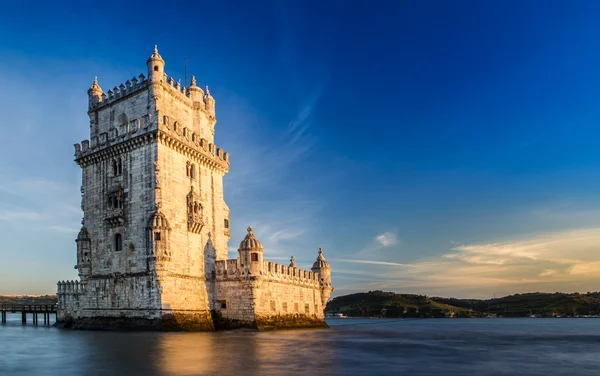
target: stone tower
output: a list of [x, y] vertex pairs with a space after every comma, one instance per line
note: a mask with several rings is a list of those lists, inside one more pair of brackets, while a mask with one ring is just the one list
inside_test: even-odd
[[199, 89], [193, 76], [189, 87], [183, 87], [165, 74], [165, 64], [156, 47], [147, 61], [147, 77], [142, 74], [105, 92], [95, 78], [88, 91], [90, 127], [90, 139], [75, 145], [75, 160], [82, 169], [82, 195], [83, 225], [77, 237], [77, 265], [80, 281], [58, 282], [57, 325], [76, 328], [122, 328], [209, 330], [242, 327], [262, 329], [293, 327], [327, 327], [323, 311], [332, 290], [330, 268], [321, 251], [311, 271], [298, 268], [292, 256], [289, 266], [263, 260], [264, 249], [250, 227], [238, 250], [238, 259], [227, 259], [230, 217], [223, 195], [223, 177], [229, 170], [229, 155], [214, 145], [215, 101], [208, 90]]
[[[229, 171], [229, 155], [214, 145], [215, 115], [215, 101], [208, 90], [199, 88], [193, 75], [189, 87], [185, 88], [164, 73], [165, 64], [156, 47], [147, 61], [147, 78], [142, 74], [104, 92], [95, 78], [88, 92], [89, 99], [90, 139], [76, 145], [76, 161], [82, 169], [82, 194], [83, 226], [77, 238], [77, 266], [81, 282], [77, 296], [59, 301], [59, 314], [65, 321], [76, 316], [87, 325], [107, 325], [118, 320], [138, 321], [143, 325], [211, 326], [210, 310], [214, 308], [214, 277], [216, 260], [226, 260], [229, 236], [229, 210], [223, 198], [223, 176]], [[59, 283], [59, 292], [70, 290], [70, 285]]]

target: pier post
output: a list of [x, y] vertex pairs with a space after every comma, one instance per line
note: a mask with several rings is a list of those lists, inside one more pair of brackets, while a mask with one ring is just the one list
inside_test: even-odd
[[2, 311], [1, 314], [1, 322], [2, 324], [6, 324], [7, 319], [7, 315], [6, 311]]
[[24, 310], [22, 313], [22, 324], [25, 325], [26, 323], [26, 314]]

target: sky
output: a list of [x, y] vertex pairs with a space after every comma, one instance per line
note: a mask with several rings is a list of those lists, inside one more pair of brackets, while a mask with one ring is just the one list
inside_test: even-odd
[[86, 92], [96, 75], [102, 88], [111, 88], [146, 71], [145, 61], [157, 44], [169, 75], [185, 83], [184, 58], [189, 76], [195, 75], [199, 85], [208, 85], [216, 101], [215, 143], [231, 154], [231, 172], [224, 177], [225, 197], [232, 214], [229, 254], [233, 258], [249, 224], [265, 247], [265, 259], [285, 263], [293, 254], [299, 267], [310, 268], [320, 246], [332, 267], [334, 296], [362, 291], [379, 290], [440, 296], [485, 298], [523, 292], [600, 291], [600, 22], [600, 3], [589, 1], [332, 1], [106, 2], [101, 6], [92, 1], [62, 2], [21, 1], [4, 4], [0, 17], [0, 245], [0, 294], [55, 293], [56, 281], [76, 278], [75, 238], [81, 226], [80, 192], [81, 171], [74, 161], [74, 144], [89, 138]]

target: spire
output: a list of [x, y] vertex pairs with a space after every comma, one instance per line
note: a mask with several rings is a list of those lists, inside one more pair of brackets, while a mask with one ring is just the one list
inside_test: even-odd
[[295, 260], [294, 256], [291, 256], [289, 267], [294, 267], [294, 268], [296, 267]]

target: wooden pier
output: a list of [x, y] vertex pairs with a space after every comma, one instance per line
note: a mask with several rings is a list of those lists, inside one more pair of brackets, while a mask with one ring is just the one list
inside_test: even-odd
[[43, 325], [50, 325], [50, 319], [52, 314], [56, 315], [57, 309], [56, 305], [49, 304], [47, 305], [29, 305], [7, 304], [0, 304], [1, 323], [6, 325], [7, 319], [7, 313], [21, 313], [22, 323], [24, 326], [27, 322], [27, 314], [32, 314], [32, 321], [33, 325], [38, 325], [39, 314], [43, 314]]

